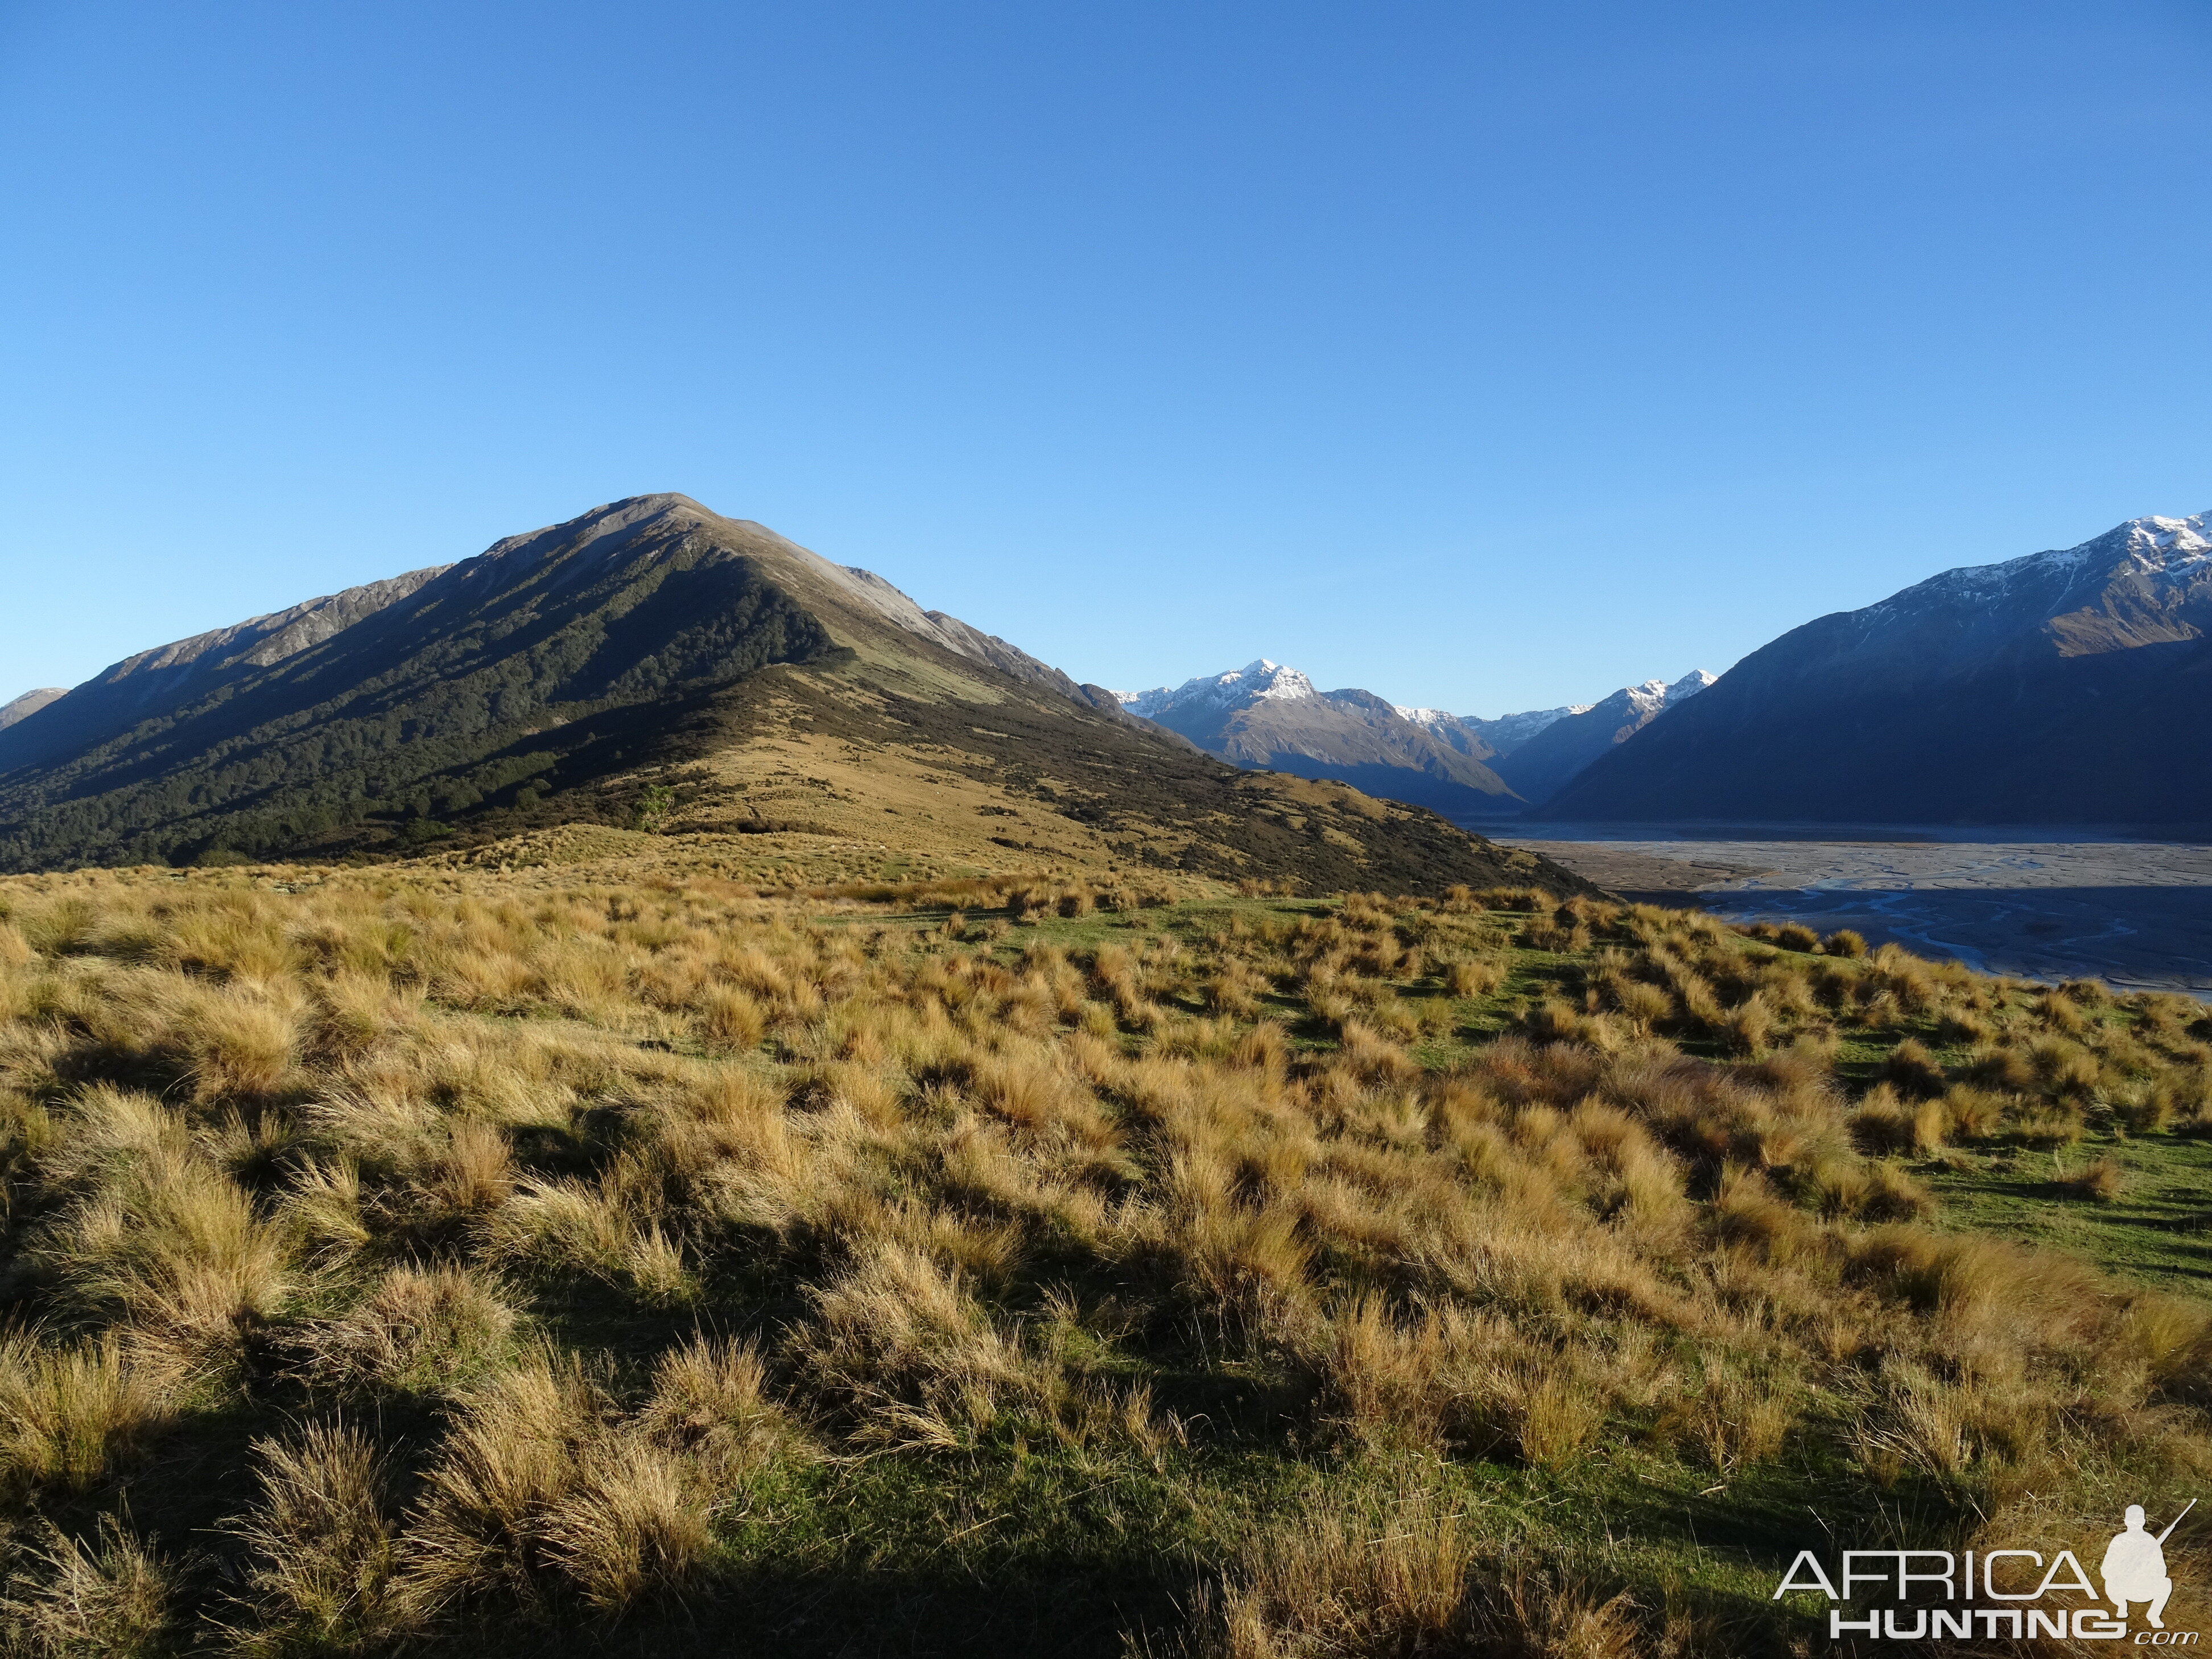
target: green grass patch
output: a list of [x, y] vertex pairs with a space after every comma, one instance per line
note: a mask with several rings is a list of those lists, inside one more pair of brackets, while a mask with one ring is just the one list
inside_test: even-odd
[[[1918, 1165], [1917, 1173], [1939, 1200], [1946, 1224], [2008, 1236], [2036, 1247], [2060, 1249], [2163, 1289], [2212, 1297], [2212, 1140], [2165, 1133], [2136, 1137], [2093, 1130], [2076, 1146], [2052, 1150], [2013, 1146], [1955, 1148], [1945, 1159]], [[2065, 1181], [2100, 1159], [2110, 1159], [2121, 1171], [2116, 1196], [2102, 1201], [2069, 1191]]]

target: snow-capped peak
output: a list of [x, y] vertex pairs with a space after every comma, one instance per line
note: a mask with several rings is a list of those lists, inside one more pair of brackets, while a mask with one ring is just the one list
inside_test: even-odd
[[2212, 555], [2212, 514], [2203, 514], [2179, 520], [2154, 514], [2130, 521], [2126, 526], [2128, 550], [2146, 568], [2168, 570], [2177, 564], [2194, 564]]
[[1653, 714], [1681, 702], [1714, 684], [1717, 678], [1702, 670], [1696, 670], [1671, 684], [1656, 678], [1622, 690], [1631, 705], [1642, 714]]
[[1249, 683], [1254, 696], [1272, 699], [1311, 697], [1318, 695], [1310, 679], [1300, 671], [1261, 659], [1234, 677], [1223, 676], [1224, 684], [1232, 679]]
[[[1111, 694], [1129, 711], [1149, 719], [1171, 709], [1193, 706], [1243, 707], [1262, 701], [1283, 701], [1322, 696], [1309, 677], [1300, 671], [1262, 657], [1240, 668], [1195, 678], [1178, 686]], [[1390, 705], [1400, 718], [1432, 732], [1464, 724], [1477, 727], [1493, 739], [1508, 744], [1522, 742], [1560, 719], [1587, 713], [1595, 704], [1581, 704], [1508, 714], [1493, 721], [1457, 715], [1438, 707]], [[1700, 669], [1673, 682], [1655, 678], [1623, 690], [1640, 710], [1650, 712], [1686, 699], [1715, 683], [1716, 677]]]
[[1242, 705], [1261, 700], [1285, 700], [1318, 696], [1311, 680], [1301, 671], [1261, 658], [1241, 668], [1195, 678], [1176, 688], [1161, 687], [1142, 692], [1114, 694], [1129, 711], [1149, 718], [1169, 708], [1195, 702]]
[[2112, 560], [2116, 550], [2141, 574], [2165, 586], [2195, 580], [2212, 555], [2212, 512], [2184, 518], [2148, 515], [2130, 520], [2075, 546], [2033, 554], [1994, 563], [1952, 568], [1868, 607], [1863, 614], [1869, 624], [1910, 607], [1923, 596], [1958, 597], [1978, 604], [1999, 604], [2020, 585], [2052, 577], [2070, 581], [2094, 563]]

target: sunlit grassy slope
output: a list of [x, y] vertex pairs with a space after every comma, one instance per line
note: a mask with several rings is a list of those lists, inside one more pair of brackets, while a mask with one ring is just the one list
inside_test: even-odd
[[[2212, 1127], [2212, 1024], [2197, 1003], [1992, 981], [1856, 942], [1511, 888], [1425, 898], [1291, 899], [1186, 878], [800, 884], [716, 857], [683, 868], [629, 833], [595, 830], [385, 869], [92, 872], [0, 883], [0, 1133], [7, 1184], [0, 1419], [6, 1547], [0, 1640], [21, 1652], [1285, 1655], [1790, 1653], [1815, 1626], [1767, 1592], [1801, 1542], [2100, 1547], [2115, 1515], [2211, 1474], [2212, 1304], [2198, 1298], [2188, 1194]], [[2172, 1542], [2181, 1628], [2206, 1565], [2184, 1533]]]

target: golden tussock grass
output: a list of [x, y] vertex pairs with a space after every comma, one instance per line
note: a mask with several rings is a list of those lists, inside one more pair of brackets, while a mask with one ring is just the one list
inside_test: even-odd
[[173, 1605], [176, 1573], [171, 1565], [112, 1517], [103, 1516], [91, 1540], [79, 1540], [47, 1523], [19, 1557], [0, 1600], [0, 1639], [8, 1652], [35, 1659], [148, 1659], [173, 1650], [178, 1623]]
[[79, 1492], [97, 1481], [115, 1457], [132, 1451], [173, 1419], [173, 1410], [166, 1391], [126, 1356], [112, 1334], [98, 1340], [51, 1346], [23, 1334], [0, 1340], [0, 1467], [11, 1482]]
[[[1694, 1577], [1697, 1546], [1626, 1557], [1559, 1521], [1528, 1548], [1499, 1494], [1577, 1515], [1634, 1486], [1685, 1499], [1748, 1480], [1960, 1539], [2022, 1492], [2094, 1500], [2156, 1465], [2212, 1468], [2212, 1316], [2068, 1258], [1928, 1223], [1938, 1154], [2196, 1130], [2212, 1110], [2212, 1030], [2171, 1001], [2006, 985], [1845, 939], [1522, 890], [1149, 904], [1109, 884], [976, 880], [911, 913], [902, 894], [769, 897], [720, 878], [434, 883], [368, 872], [280, 894], [252, 881], [93, 877], [0, 888], [0, 1150], [11, 1329], [0, 1352], [9, 1607], [34, 1652], [186, 1640], [252, 1652], [334, 1652], [736, 1614], [750, 1584], [780, 1573], [867, 1593], [852, 1561], [889, 1560], [911, 1582], [1117, 1583], [1146, 1640], [1220, 1655], [1627, 1654], [1720, 1638], [1784, 1651], [1784, 1616]], [[222, 1425], [252, 1474], [210, 1515], [176, 1498], [188, 1454]], [[2094, 1163], [2071, 1178], [2091, 1198], [2118, 1177]], [[227, 1540], [162, 1555], [149, 1537]]]
[[1184, 1651], [1212, 1659], [1379, 1659], [1410, 1653], [1440, 1656], [1546, 1656], [1547, 1659], [1620, 1659], [1650, 1650], [1655, 1632], [1628, 1592], [1600, 1589], [1579, 1574], [1485, 1546], [1455, 1514], [1439, 1514], [1434, 1499], [1418, 1494], [1376, 1510], [1305, 1516], [1269, 1534], [1231, 1569], [1218, 1597], [1200, 1608], [1200, 1630]]
[[326, 1649], [365, 1646], [397, 1633], [392, 1589], [398, 1558], [398, 1535], [389, 1506], [388, 1478], [374, 1446], [357, 1431], [342, 1424], [315, 1424], [293, 1439], [264, 1439], [255, 1443], [261, 1499], [234, 1528], [249, 1558], [244, 1574], [253, 1622], [232, 1636], [239, 1652], [285, 1653], [318, 1645]]

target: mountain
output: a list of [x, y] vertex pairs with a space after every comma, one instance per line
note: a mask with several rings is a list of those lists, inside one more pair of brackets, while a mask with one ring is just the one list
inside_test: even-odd
[[[948, 647], [1017, 678], [1054, 691], [1088, 708], [1108, 714], [1129, 725], [1150, 727], [1151, 723], [1125, 711], [1116, 693], [1094, 684], [1077, 684], [1066, 673], [1024, 652], [997, 635], [988, 635], [940, 611], [922, 613]], [[848, 566], [851, 573], [876, 580], [872, 574]]]
[[1534, 883], [1578, 892], [1589, 884], [1525, 853], [1498, 849], [1424, 811], [1298, 778], [1237, 772], [994, 636], [920, 605], [878, 575], [834, 564], [756, 524], [721, 518], [680, 495], [629, 497], [448, 566], [426, 568], [131, 657], [0, 732], [0, 870], [261, 855], [355, 855], [586, 822], [708, 836], [766, 836], [881, 871], [927, 857], [943, 867], [1164, 869], [1281, 881], [1308, 890]]
[[1126, 709], [1179, 733], [1203, 750], [1241, 765], [1346, 781], [1366, 793], [1425, 806], [1455, 818], [1501, 818], [1540, 803], [1588, 764], [1672, 708], [1714, 683], [1714, 677], [1699, 670], [1670, 684], [1656, 679], [1621, 690], [1597, 703], [1509, 714], [1494, 720], [1389, 703], [1364, 690], [1318, 690], [1301, 672], [1263, 659], [1238, 669], [1140, 693], [1113, 692]]
[[1356, 690], [1319, 691], [1304, 672], [1263, 659], [1237, 669], [1145, 692], [1117, 694], [1125, 708], [1184, 737], [1201, 749], [1239, 765], [1347, 782], [1368, 793], [1414, 804], [1450, 816], [1503, 816], [1522, 804], [1486, 762], [1489, 750], [1477, 740], [1462, 748], [1370, 692]]
[[1401, 717], [1424, 726], [1434, 737], [1462, 753], [1486, 761], [1507, 756], [1559, 720], [1585, 712], [1591, 705], [1575, 705], [1509, 714], [1494, 720], [1455, 715], [1436, 708], [1396, 707], [1395, 711]]
[[96, 748], [169, 711], [190, 705], [256, 669], [273, 667], [417, 591], [448, 567], [434, 567], [315, 599], [126, 658], [87, 683], [49, 701], [35, 720], [25, 720], [0, 741], [0, 775], [11, 769], [52, 764]]
[[1541, 807], [1558, 790], [1615, 746], [1638, 733], [1662, 714], [1678, 706], [1716, 683], [1716, 677], [1703, 671], [1695, 671], [1670, 684], [1655, 678], [1617, 691], [1595, 704], [1564, 712], [1494, 763], [1494, 769], [1534, 807]]
[[1546, 805], [1547, 815], [1576, 819], [2212, 824], [2212, 522], [2202, 516], [2138, 518], [2073, 548], [1945, 572], [1864, 609], [1824, 617], [1786, 634], [1744, 659], [1709, 690], [1593, 764]]
[[34, 714], [66, 693], [66, 688], [41, 688], [27, 692], [0, 707], [0, 730], [4, 730]]

